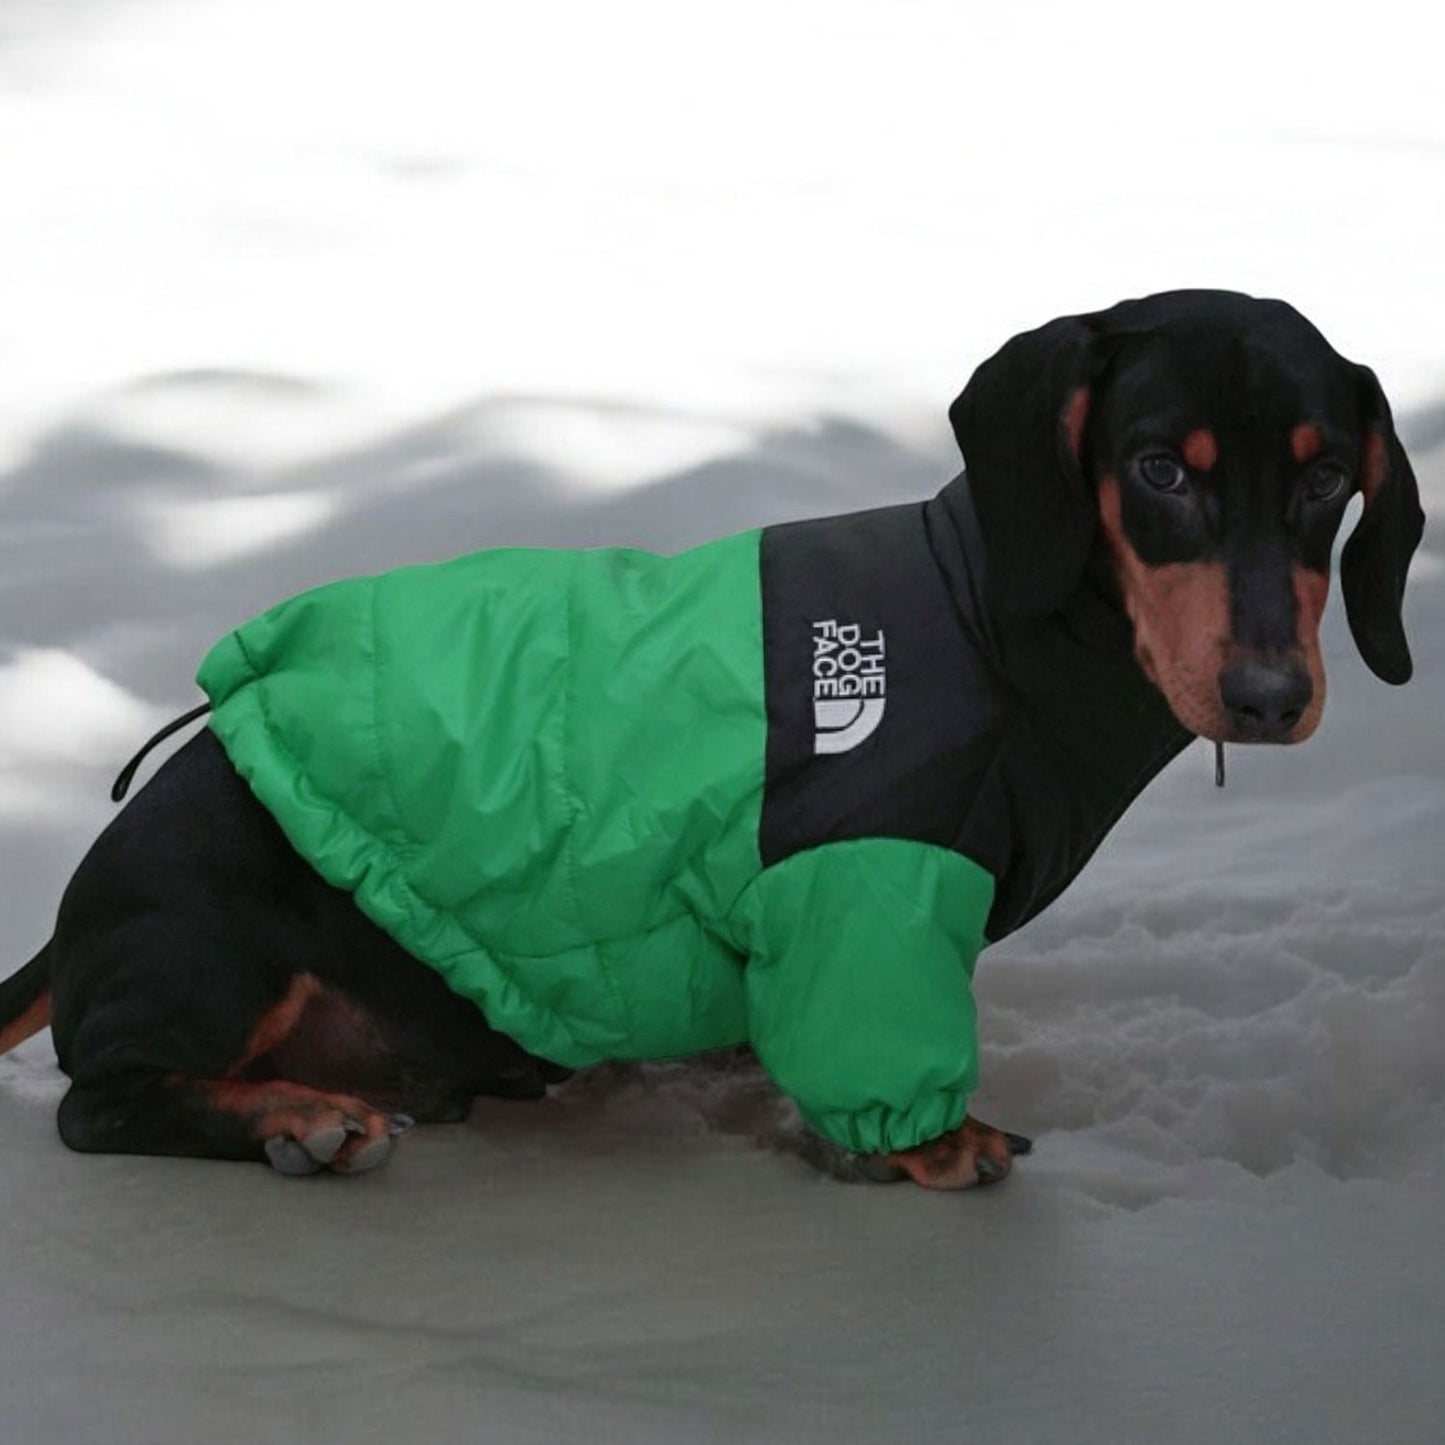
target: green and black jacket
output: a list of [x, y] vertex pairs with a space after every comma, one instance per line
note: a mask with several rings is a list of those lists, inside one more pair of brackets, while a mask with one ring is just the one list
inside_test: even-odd
[[212, 725], [237, 767], [301, 853], [375, 921], [533, 1054], [568, 1066], [685, 1054], [746, 1041], [816, 1129], [845, 1147], [871, 1153], [911, 1147], [959, 1125], [978, 1071], [971, 975], [978, 951], [1030, 918], [1070, 880], [1130, 800], [1187, 739], [1133, 662], [1121, 619], [1087, 594], [1055, 618], [1004, 627], [981, 603], [987, 561], [963, 477], [929, 502], [751, 531], [668, 558], [637, 551], [496, 550], [321, 587], [271, 610], [220, 641], [198, 677], [214, 706]]

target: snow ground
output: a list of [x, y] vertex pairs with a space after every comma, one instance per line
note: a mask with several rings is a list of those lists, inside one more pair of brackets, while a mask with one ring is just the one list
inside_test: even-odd
[[[1169, 284], [1219, 284], [1292, 298], [1349, 354], [1374, 364], [1402, 415], [1435, 528], [1445, 507], [1445, 307], [1434, 271], [1445, 233], [1437, 63], [1408, 7], [1374, 6], [1369, 31], [1232, 1], [1168, 30], [1157, 7], [1023, 4], [985, 18], [958, 4], [738, 6], [704, 26], [684, 6], [536, 7], [530, 18], [418, 0], [397, 17], [322, 0], [94, 0], [63, 7], [10, 0], [0, 18], [0, 181], [7, 219], [0, 331], [0, 941], [16, 965], [44, 940], [64, 878], [107, 815], [109, 778], [149, 729], [186, 706], [199, 653], [233, 621], [313, 581], [496, 542], [681, 546], [737, 527], [925, 495], [954, 469], [942, 411], [970, 369], [1014, 330]], [[52, 1131], [62, 1081], [43, 1037], [0, 1062], [0, 1225], [8, 1266], [0, 1304], [0, 1441], [495, 1441], [855, 1440], [1437, 1442], [1445, 1409], [1445, 741], [1445, 553], [1432, 531], [1408, 600], [1418, 678], [1395, 691], [1369, 677], [1332, 610], [1325, 640], [1333, 695], [1319, 736], [1298, 751], [1231, 749], [1228, 788], [1216, 793], [1204, 749], [1186, 754], [1132, 810], [1075, 888], [980, 966], [985, 1082], [978, 1113], [1039, 1143], [1004, 1188], [962, 1198], [832, 1183], [768, 1148], [778, 1111], [757, 1072], [726, 1062], [603, 1073], [536, 1105], [483, 1104], [468, 1125], [417, 1131], [380, 1176], [296, 1181], [235, 1165], [70, 1156]]]

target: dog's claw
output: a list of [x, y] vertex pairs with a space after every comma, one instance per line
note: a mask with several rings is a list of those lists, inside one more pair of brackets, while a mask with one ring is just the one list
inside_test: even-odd
[[399, 1137], [410, 1131], [415, 1125], [415, 1119], [409, 1115], [399, 1113], [391, 1115], [388, 1130], [389, 1135], [393, 1138]]
[[1005, 1136], [1011, 1152], [1015, 1156], [1031, 1154], [1033, 1147], [1033, 1141], [1027, 1137], [1015, 1133], [1005, 1132]]

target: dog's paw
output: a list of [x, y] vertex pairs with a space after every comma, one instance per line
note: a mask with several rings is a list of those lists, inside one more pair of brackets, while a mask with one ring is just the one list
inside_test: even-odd
[[269, 1163], [279, 1173], [290, 1176], [310, 1175], [324, 1170], [355, 1175], [382, 1167], [390, 1158], [396, 1139], [414, 1125], [410, 1116], [383, 1112], [354, 1097], [325, 1094], [302, 1086], [275, 1082], [233, 1089], [247, 1095], [233, 1103], [251, 1115], [255, 1131]]
[[999, 1131], [969, 1116], [959, 1128], [917, 1147], [884, 1155], [883, 1161], [923, 1187], [936, 1190], [963, 1190], [999, 1182], [1010, 1173], [1014, 1157], [1032, 1152], [1032, 1142], [1022, 1136]]
[[852, 1152], [807, 1129], [795, 1111], [792, 1127], [777, 1131], [769, 1141], [774, 1150], [796, 1156], [823, 1175], [844, 1183], [895, 1183], [910, 1179], [927, 1188], [957, 1190], [997, 1182], [1006, 1176], [1014, 1158], [1032, 1152], [1032, 1141], [1021, 1135], [999, 1131], [970, 1118], [955, 1131], [910, 1150], [883, 1155]]
[[321, 1124], [301, 1134], [284, 1133], [271, 1135], [263, 1141], [269, 1163], [277, 1172], [286, 1175], [307, 1175], [326, 1169], [339, 1173], [357, 1174], [381, 1168], [390, 1159], [397, 1138], [413, 1126], [411, 1119], [403, 1115], [370, 1115], [365, 1119], [346, 1114], [336, 1123]]

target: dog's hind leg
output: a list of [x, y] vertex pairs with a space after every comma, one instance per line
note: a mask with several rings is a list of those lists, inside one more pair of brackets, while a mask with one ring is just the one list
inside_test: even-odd
[[281, 1174], [296, 1175], [328, 1170], [349, 1175], [378, 1168], [389, 1159], [396, 1138], [412, 1125], [409, 1116], [381, 1111], [360, 1098], [284, 1081], [203, 1080], [147, 1073], [106, 1083], [73, 1085], [61, 1103], [58, 1122], [62, 1139], [69, 1147], [84, 1152], [150, 1154], [269, 1162]]

